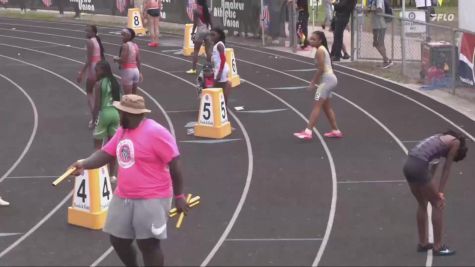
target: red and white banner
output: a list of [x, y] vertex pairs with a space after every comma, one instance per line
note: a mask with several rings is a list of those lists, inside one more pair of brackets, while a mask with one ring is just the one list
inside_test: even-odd
[[459, 76], [461, 81], [471, 85], [475, 85], [475, 67], [474, 69], [475, 61], [475, 35], [464, 33], [461, 39], [460, 49], [459, 62]]
[[126, 7], [128, 1], [126, 0], [116, 0], [116, 6], [120, 13], [123, 13], [125, 11]]
[[45, 6], [46, 7], [50, 7], [52, 4], [52, 0], [42, 0], [42, 1]]

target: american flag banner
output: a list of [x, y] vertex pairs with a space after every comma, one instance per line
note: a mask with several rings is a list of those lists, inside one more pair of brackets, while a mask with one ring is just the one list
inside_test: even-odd
[[458, 69], [459, 75], [461, 81], [470, 85], [475, 86], [475, 36], [467, 33], [463, 33], [460, 46], [459, 65]]
[[119, 12], [122, 13], [125, 11], [127, 2], [126, 0], [116, 0], [116, 6]]
[[188, 17], [192, 22], [193, 20], [193, 11], [195, 7], [195, 1], [193, 0], [188, 0], [188, 2], [186, 8], [186, 12], [188, 16]]
[[264, 29], [267, 30], [269, 28], [270, 20], [270, 16], [269, 7], [268, 5], [264, 5], [263, 10], [262, 8], [261, 20], [263, 24]]
[[52, 4], [52, 0], [42, 0], [42, 1], [45, 6], [46, 7], [50, 7]]

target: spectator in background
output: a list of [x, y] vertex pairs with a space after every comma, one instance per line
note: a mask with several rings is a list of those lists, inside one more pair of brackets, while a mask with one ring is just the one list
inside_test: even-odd
[[323, 3], [325, 11], [325, 17], [322, 23], [322, 28], [324, 31], [327, 24], [327, 23], [331, 23], [333, 19], [333, 14], [334, 10], [333, 9], [332, 0], [323, 0]]
[[58, 8], [60, 15], [64, 15], [64, 9], [65, 1], [67, 0], [56, 0], [56, 4]]
[[383, 58], [383, 67], [384, 69], [388, 68], [394, 64], [387, 56], [385, 45], [385, 36], [387, 25], [385, 19], [381, 14], [384, 14], [385, 6], [384, 0], [370, 0], [368, 3], [368, 8], [367, 13], [368, 11], [371, 17], [371, 22], [373, 30], [373, 45], [381, 55]]
[[300, 44], [302, 49], [306, 49], [307, 48], [309, 44], [308, 39], [308, 27], [309, 13], [308, 0], [297, 0], [297, 10], [298, 14], [297, 27], [297, 32], [299, 39]]
[[334, 18], [335, 22], [334, 39], [331, 51], [332, 61], [339, 61], [342, 56], [343, 35], [346, 27], [349, 21], [351, 15], [356, 5], [357, 0], [333, 0], [333, 3], [335, 12], [335, 16]]

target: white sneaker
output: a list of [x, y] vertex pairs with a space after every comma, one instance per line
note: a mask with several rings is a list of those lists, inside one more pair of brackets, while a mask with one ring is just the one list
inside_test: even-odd
[[117, 181], [117, 180], [116, 176], [111, 176], [110, 179], [111, 184], [112, 183], [116, 183]]
[[4, 200], [0, 197], [0, 206], [9, 206], [10, 204], [10, 203]]

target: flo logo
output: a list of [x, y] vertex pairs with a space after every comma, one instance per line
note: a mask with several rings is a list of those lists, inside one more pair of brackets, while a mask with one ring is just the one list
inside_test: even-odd
[[450, 21], [450, 22], [455, 20], [455, 14], [453, 13], [438, 13], [440, 14], [435, 14], [432, 18], [431, 16], [431, 21], [435, 22], [442, 21]]

